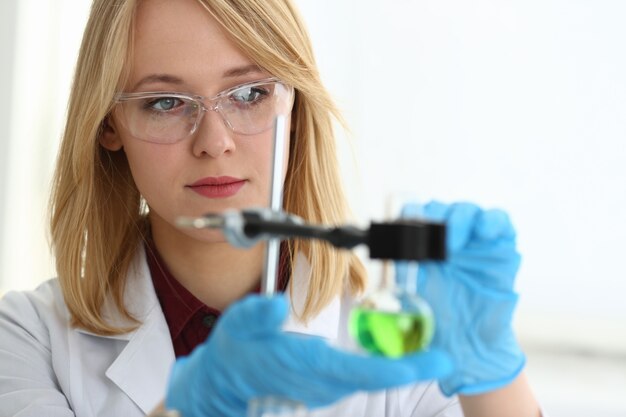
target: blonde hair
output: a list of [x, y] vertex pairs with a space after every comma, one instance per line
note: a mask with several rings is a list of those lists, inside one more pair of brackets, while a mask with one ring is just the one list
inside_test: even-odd
[[[114, 1], [94, 0], [81, 46], [69, 104], [67, 120], [53, 183], [50, 226], [52, 246], [62, 291], [74, 325], [99, 334], [114, 334], [129, 331], [138, 324], [125, 307], [124, 300], [125, 276], [147, 230], [147, 222], [141, 210], [141, 196], [132, 179], [124, 152], [109, 152], [99, 145], [98, 138], [102, 134], [103, 124], [112, 108], [115, 93], [123, 88], [127, 81], [132, 53], [134, 16], [138, 0]], [[219, 23], [244, 53], [258, 65], [296, 89], [296, 96], [292, 117], [293, 137], [289, 165], [284, 188], [284, 209], [312, 222], [339, 224], [347, 221], [348, 209], [341, 185], [332, 123], [341, 117], [320, 80], [308, 35], [298, 13], [289, 0], [198, 0]], [[350, 252], [337, 250], [321, 242], [295, 241], [289, 244], [289, 254], [304, 253], [311, 266], [309, 290], [301, 318], [306, 320], [315, 315], [346, 288], [355, 294], [365, 288], [365, 271], [357, 257]], [[103, 306], [107, 298], [130, 324], [124, 328], [112, 326], [103, 315]]]

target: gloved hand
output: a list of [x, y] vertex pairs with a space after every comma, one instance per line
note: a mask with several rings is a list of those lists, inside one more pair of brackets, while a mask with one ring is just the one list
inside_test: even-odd
[[521, 371], [525, 363], [525, 357], [516, 340], [511, 325], [512, 318], [518, 297], [513, 288], [514, 280], [520, 264], [520, 256], [516, 249], [516, 234], [507, 214], [499, 210], [483, 210], [472, 204], [464, 203], [449, 205], [433, 202], [424, 206], [406, 205], [403, 209], [403, 217], [419, 216], [434, 221], [444, 221], [447, 225], [447, 244], [448, 258], [444, 263], [428, 262], [419, 263], [417, 292], [432, 306], [436, 323], [436, 328], [431, 347], [448, 353], [455, 364], [455, 371], [449, 376], [439, 380], [440, 387], [445, 394], [477, 394], [493, 390], [509, 384]]
[[388, 359], [380, 357], [367, 357], [340, 351], [329, 346], [322, 339], [286, 333], [280, 328], [288, 313], [288, 304], [282, 295], [272, 297], [250, 296], [232, 306], [225, 312], [207, 341], [194, 350], [190, 356], [178, 360], [173, 367], [166, 396], [166, 407], [179, 410], [184, 417], [230, 417], [245, 416], [248, 401], [253, 398], [271, 396], [291, 399], [312, 408], [328, 405], [359, 390], [375, 391], [419, 381], [444, 377], [453, 368], [447, 356], [435, 350], [398, 359]]

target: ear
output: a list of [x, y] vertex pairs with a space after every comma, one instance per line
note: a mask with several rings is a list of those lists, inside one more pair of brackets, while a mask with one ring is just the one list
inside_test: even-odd
[[119, 151], [123, 146], [121, 139], [112, 119], [110, 116], [107, 116], [102, 123], [101, 133], [99, 138], [99, 142], [101, 146], [110, 151]]

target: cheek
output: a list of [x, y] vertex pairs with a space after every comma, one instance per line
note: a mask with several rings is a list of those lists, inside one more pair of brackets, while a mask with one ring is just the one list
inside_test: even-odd
[[165, 191], [172, 180], [174, 176], [173, 161], [172, 155], [164, 149], [162, 145], [147, 144], [143, 142], [124, 147], [124, 148], [135, 183], [141, 193], [149, 202], [153, 195]]

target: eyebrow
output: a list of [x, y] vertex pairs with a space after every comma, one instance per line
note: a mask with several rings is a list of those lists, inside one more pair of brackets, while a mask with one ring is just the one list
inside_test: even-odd
[[177, 77], [167, 74], [152, 74], [143, 78], [134, 85], [132, 91], [136, 91], [141, 85], [150, 83], [161, 82], [180, 85], [183, 84], [183, 80]]
[[[160, 82], [178, 85], [182, 85], [184, 82], [181, 78], [168, 74], [152, 74], [143, 78], [133, 86], [133, 91], [136, 91], [141, 85], [146, 84]], [[227, 70], [222, 74], [223, 78], [233, 78], [238, 77], [252, 73], [259, 73], [263, 72], [259, 66], [255, 64], [251, 64], [245, 66], [232, 68]]]
[[263, 72], [259, 66], [255, 64], [251, 64], [245, 66], [233, 68], [228, 70], [223, 73], [223, 77], [226, 78], [236, 77], [249, 74], [250, 73]]

